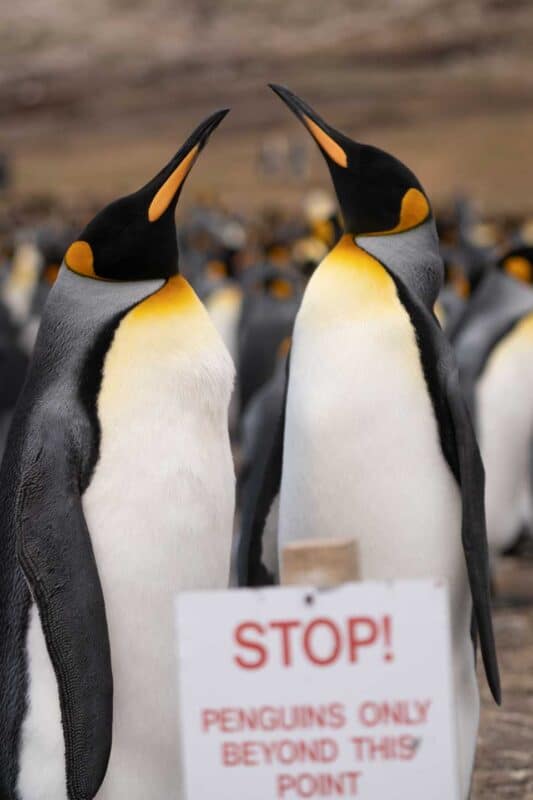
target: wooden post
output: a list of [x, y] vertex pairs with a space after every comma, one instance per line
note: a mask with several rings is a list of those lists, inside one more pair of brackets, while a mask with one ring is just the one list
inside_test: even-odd
[[306, 539], [293, 542], [285, 546], [282, 551], [280, 580], [282, 585], [309, 585], [324, 588], [335, 586], [347, 582], [360, 580], [360, 562], [358, 544], [355, 539], [343, 538], [339, 537], [330, 539]]

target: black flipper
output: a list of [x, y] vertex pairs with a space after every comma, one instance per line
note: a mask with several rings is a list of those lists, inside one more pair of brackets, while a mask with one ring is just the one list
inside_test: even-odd
[[237, 561], [238, 586], [257, 586], [273, 584], [272, 577], [262, 562], [262, 537], [268, 515], [274, 501], [280, 490], [282, 470], [286, 406], [289, 376], [290, 354], [288, 354], [286, 368], [284, 397], [280, 417], [269, 455], [265, 460], [263, 471], [258, 471], [258, 477], [249, 501], [243, 509], [243, 513]]
[[68, 797], [72, 800], [93, 800], [105, 776], [111, 746], [113, 690], [110, 651], [103, 596], [88, 529], [84, 518], [77, 475], [75, 449], [65, 442], [63, 433], [52, 429], [47, 432], [46, 441], [24, 473], [17, 503], [17, 547], [19, 560], [38, 608], [47, 645], [58, 683], [65, 744]]
[[410, 317], [417, 336], [425, 378], [432, 400], [438, 424], [442, 450], [461, 490], [462, 508], [462, 538], [472, 598], [476, 628], [478, 632], [487, 679], [495, 701], [501, 704], [501, 690], [491, 611], [490, 576], [486, 528], [484, 495], [485, 491], [484, 468], [467, 405], [459, 383], [458, 371], [452, 348], [433, 313], [417, 295], [381, 261], [395, 282], [399, 297]]
[[454, 367], [448, 371], [446, 383], [446, 397], [455, 432], [460, 482], [462, 494], [462, 538], [473, 603], [476, 626], [480, 641], [483, 661], [488, 682], [495, 701], [500, 705], [501, 699], [500, 680], [492, 622], [490, 596], [490, 575], [486, 527], [484, 496], [485, 480], [484, 469], [470, 418], [459, 382], [458, 370]]

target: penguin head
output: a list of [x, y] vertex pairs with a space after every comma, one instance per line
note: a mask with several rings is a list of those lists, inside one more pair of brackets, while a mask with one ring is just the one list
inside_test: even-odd
[[355, 236], [396, 234], [415, 228], [430, 219], [432, 214], [428, 199], [416, 176], [402, 163], [391, 155], [375, 147], [355, 142], [326, 123], [310, 106], [284, 87], [269, 84], [273, 91], [287, 104], [308, 130], [318, 145], [328, 165], [341, 209], [346, 232]]
[[522, 282], [529, 284], [533, 284], [533, 247], [526, 245], [512, 249], [499, 259], [498, 265], [501, 270], [512, 277]]
[[201, 123], [169, 162], [160, 172], [138, 191], [114, 201], [97, 214], [66, 252], [64, 261], [67, 268], [74, 272], [91, 278], [115, 281], [136, 281], [168, 278], [178, 272], [178, 249], [174, 213], [181, 190], [187, 176], [210, 135], [228, 113], [227, 109], [214, 113]]

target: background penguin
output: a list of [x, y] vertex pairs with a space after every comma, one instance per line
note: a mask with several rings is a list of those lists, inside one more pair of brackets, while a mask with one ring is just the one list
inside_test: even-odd
[[[3, 452], [14, 408], [23, 385], [30, 357], [33, 349], [42, 311], [49, 291], [54, 282], [67, 245], [63, 232], [44, 229], [40, 232], [23, 230], [16, 248], [13, 267], [9, 276], [5, 278], [5, 285], [1, 285], [2, 297], [0, 304], [0, 459]], [[8, 301], [4, 303], [4, 292]]]
[[26, 321], [20, 333], [20, 341], [25, 351], [32, 354], [39, 327], [42, 313], [49, 293], [56, 280], [65, 253], [76, 231], [71, 230], [57, 230], [52, 227], [46, 227], [35, 232], [35, 247], [39, 255], [40, 260], [38, 276], [30, 296], [30, 301]]
[[499, 268], [494, 268], [487, 273], [464, 312], [451, 339], [460, 369], [461, 383], [477, 427], [487, 477], [486, 484], [487, 527], [489, 544], [494, 556], [513, 545], [523, 529], [531, 524], [531, 440], [533, 433], [533, 288], [522, 281], [524, 270], [522, 266], [520, 280], [514, 279], [505, 266], [509, 259], [503, 257]]
[[497, 225], [488, 221], [480, 221], [467, 197], [463, 197], [456, 200], [454, 211], [456, 223], [452, 242], [448, 242], [441, 250], [445, 267], [445, 284], [439, 296], [439, 305], [444, 311], [444, 326], [449, 339], [453, 338], [466, 307], [487, 273], [496, 261], [499, 246], [504, 235]]
[[[184, 267], [183, 271], [200, 298], [204, 302], [213, 322], [236, 366], [238, 362], [238, 334], [243, 292], [238, 279], [238, 260], [246, 239], [245, 229], [240, 220], [217, 208], [209, 207], [205, 209], [194, 209], [186, 226], [180, 237], [180, 250], [185, 250]], [[230, 408], [230, 433], [234, 436], [238, 425], [238, 387], [234, 386]]]
[[[241, 460], [237, 485], [237, 500], [241, 518], [241, 531], [246, 531], [254, 514], [266, 467], [285, 401], [287, 355], [290, 348], [290, 340], [287, 336], [278, 349], [276, 366], [273, 375], [252, 397], [241, 419], [240, 432], [240, 450]], [[278, 507], [271, 509], [262, 534], [262, 562], [266, 568], [265, 582], [279, 583], [278, 538]]]
[[0, 460], [2, 456], [13, 411], [24, 381], [28, 365], [28, 355], [19, 343], [19, 332], [14, 324], [7, 308], [4, 303], [0, 301]]
[[443, 282], [434, 311], [444, 330], [454, 324], [454, 320], [461, 314], [470, 292], [470, 285], [465, 273], [464, 265], [462, 267], [458, 255], [458, 231], [460, 222], [458, 218], [460, 205], [456, 202], [453, 211], [441, 212], [435, 217], [435, 222], [439, 239], [439, 247], [444, 269]]
[[299, 276], [270, 264], [263, 264], [248, 270], [246, 276], [245, 293], [242, 304], [239, 326], [238, 366], [240, 395], [239, 402], [240, 414], [244, 412], [253, 395], [268, 381], [275, 369], [278, 348], [283, 340], [291, 335], [295, 317], [299, 307], [302, 295]]
[[456, 200], [455, 207], [455, 213], [457, 221], [457, 241], [455, 251], [455, 256], [468, 282], [468, 295], [472, 294], [488, 269], [493, 264], [498, 248], [501, 233], [493, 223], [480, 219], [468, 197], [461, 197]]
[[135, 194], [117, 200], [98, 214], [69, 248], [56, 283], [49, 296], [27, 382], [15, 414], [0, 478], [0, 634], [0, 728], [4, 745], [0, 750], [0, 795], [3, 800], [137, 800], [178, 797], [179, 783], [172, 599], [176, 590], [227, 586], [234, 510], [234, 477], [227, 425], [227, 413], [233, 378], [232, 362], [204, 307], [178, 270], [174, 210], [184, 180], [208, 137], [226, 114], [223, 110], [206, 119], [159, 174]]
[[435, 313], [444, 330], [453, 329], [457, 319], [461, 316], [467, 303], [470, 292], [470, 284], [466, 276], [464, 267], [460, 265], [457, 253], [457, 245], [455, 239], [455, 226], [451, 219], [441, 217], [436, 222], [440, 248], [440, 253], [443, 263], [443, 284], [438, 296]]
[[533, 284], [533, 246], [521, 244], [508, 250], [499, 258], [498, 263], [499, 268], [512, 277], [527, 284]]
[[443, 258], [444, 278], [444, 285], [440, 292], [434, 310], [443, 330], [453, 329], [455, 322], [459, 319], [463, 312], [467, 302], [466, 297], [459, 294], [454, 283], [454, 265], [447, 260], [446, 255], [441, 249], [441, 254]]
[[23, 230], [18, 233], [14, 251], [13, 260], [10, 272], [3, 286], [3, 298], [15, 326], [22, 330], [30, 318], [33, 300], [41, 273], [43, 262], [43, 256], [39, 249], [37, 242], [36, 232], [32, 230]]
[[241, 287], [237, 281], [228, 278], [221, 280], [219, 284], [207, 297], [205, 303], [212, 319], [234, 361], [237, 362], [238, 350], [238, 330], [243, 294]]
[[[238, 363], [239, 323], [243, 298], [243, 293], [242, 289], [237, 281], [229, 277], [220, 281], [219, 285], [206, 297], [205, 304], [212, 321], [227, 349], [236, 367]], [[239, 410], [238, 385], [235, 385], [232, 394], [229, 412], [229, 427], [232, 438], [236, 435], [238, 426]]]
[[286, 89], [272, 87], [296, 114], [318, 144], [328, 164], [344, 217], [345, 235], [317, 269], [308, 284], [294, 328], [285, 417], [275, 444], [252, 526], [243, 534], [241, 564], [248, 559], [247, 582], [254, 583], [260, 570], [260, 530], [281, 479], [279, 538], [281, 547], [296, 537], [358, 536], [361, 551], [363, 579], [383, 579], [443, 576], [450, 585], [461, 789], [463, 799], [469, 794], [479, 717], [479, 703], [471, 629], [472, 603], [487, 675], [495, 700], [500, 700], [499, 677], [491, 619], [487, 547], [483, 503], [483, 467], [459, 383], [451, 348], [431, 311], [443, 277], [437, 238], [429, 203], [416, 177], [399, 161], [374, 147], [358, 144], [327, 125], [313, 110]]

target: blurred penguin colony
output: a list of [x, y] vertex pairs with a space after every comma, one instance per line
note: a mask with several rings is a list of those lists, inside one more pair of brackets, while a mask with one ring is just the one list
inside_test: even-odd
[[[434, 311], [456, 352], [463, 389], [475, 423], [486, 471], [487, 526], [491, 555], [527, 553], [531, 550], [531, 495], [533, 487], [533, 464], [531, 399], [533, 387], [533, 221], [525, 218], [485, 219], [477, 214], [473, 203], [464, 196], [436, 214], [444, 268], [444, 283]], [[229, 210], [213, 198], [199, 200], [179, 223], [180, 268], [208, 310], [236, 365], [237, 379], [230, 411], [230, 428], [238, 476], [237, 501], [241, 519], [254, 510], [258, 480], [263, 473], [283, 403], [286, 361], [294, 321], [306, 286], [315, 269], [342, 234], [335, 199], [320, 189], [305, 195], [300, 212], [290, 214], [274, 207], [251, 218]], [[12, 208], [0, 227], [0, 452], [4, 447], [14, 406], [22, 387], [46, 300], [68, 247], [93, 211], [85, 208], [66, 215], [64, 209], [37, 207]], [[274, 523], [264, 531], [263, 560], [274, 580], [278, 578], [277, 547]]]

